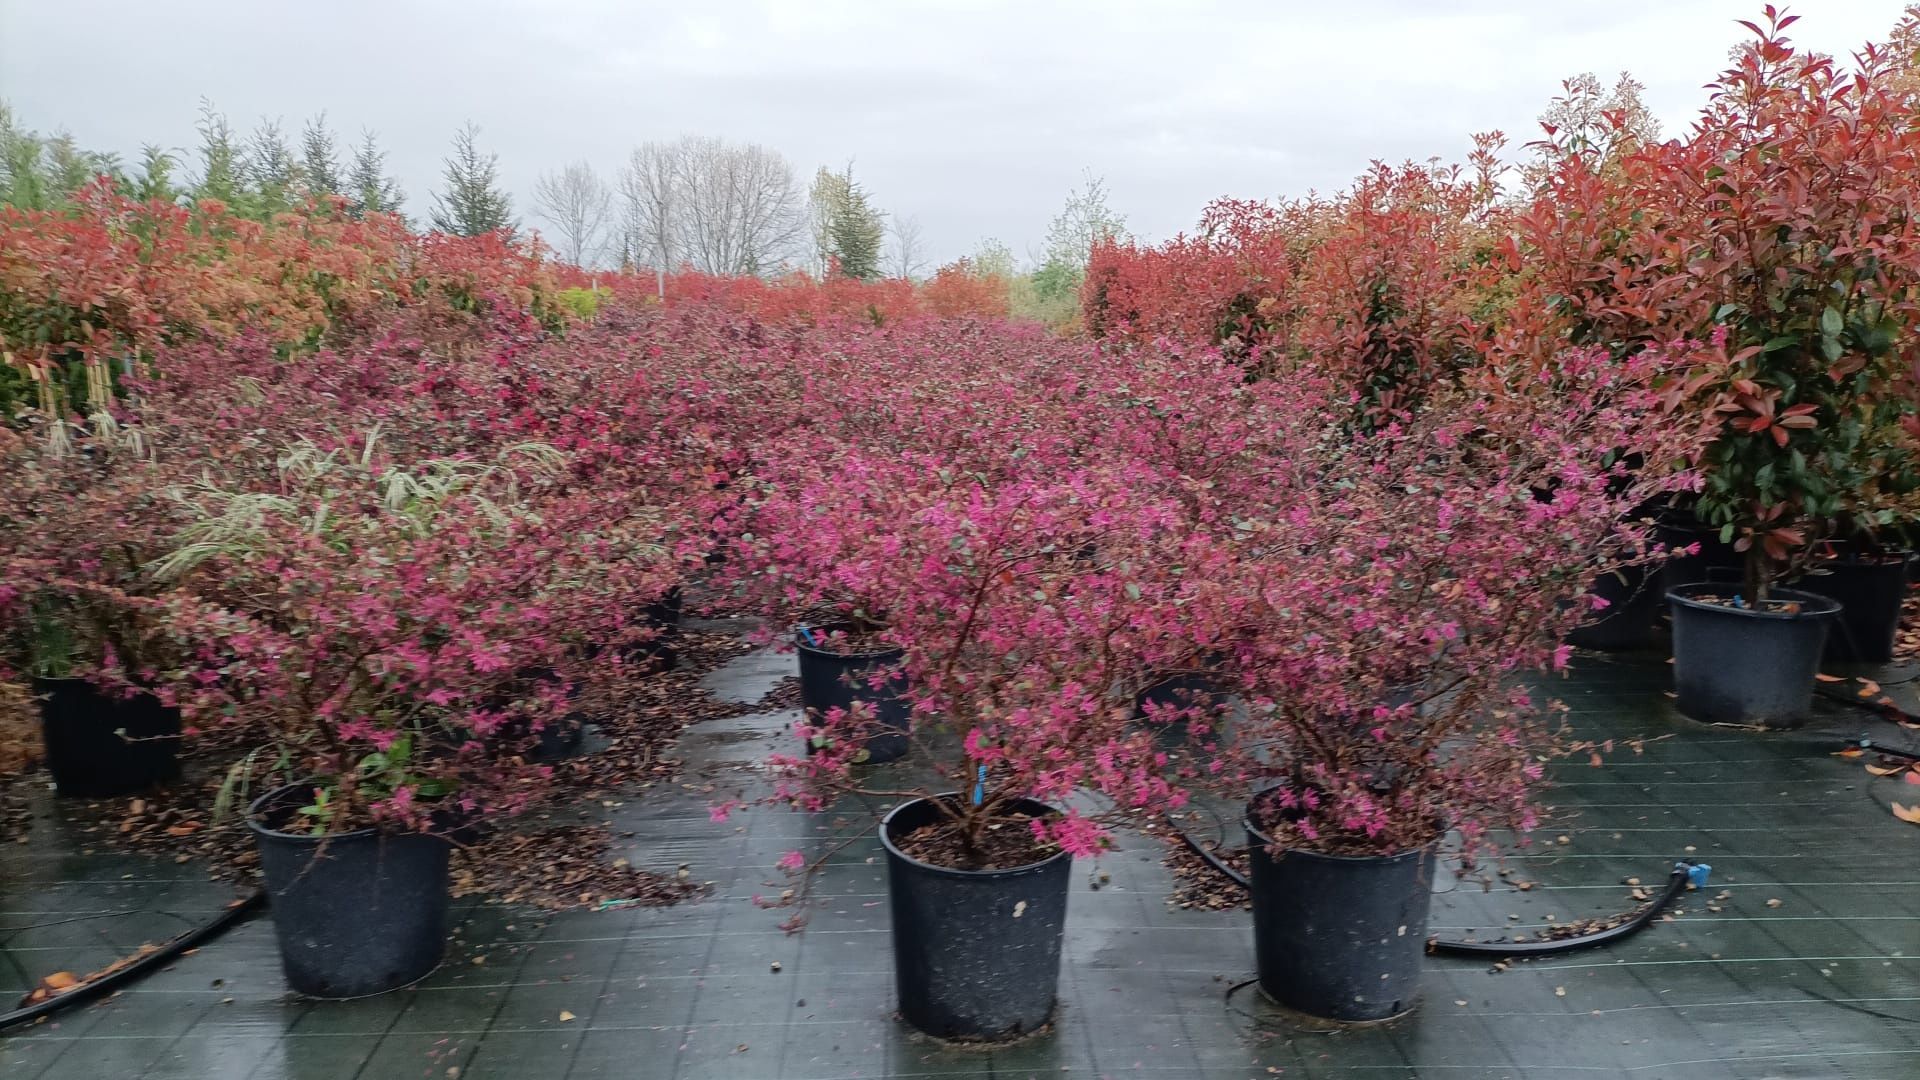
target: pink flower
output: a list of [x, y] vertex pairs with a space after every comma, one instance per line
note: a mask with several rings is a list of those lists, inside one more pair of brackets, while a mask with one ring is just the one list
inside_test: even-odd
[[789, 872], [796, 872], [804, 868], [806, 864], [806, 858], [800, 850], [790, 850], [782, 855], [777, 864], [781, 870]]

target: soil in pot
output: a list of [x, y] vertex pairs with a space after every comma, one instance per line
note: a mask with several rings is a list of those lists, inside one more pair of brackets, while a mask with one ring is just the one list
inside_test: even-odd
[[1830, 621], [1840, 612], [1840, 604], [1825, 596], [1794, 590], [1773, 588], [1771, 600], [1761, 609], [1736, 605], [1737, 595], [1729, 585], [1700, 583], [1673, 588], [1667, 595], [1673, 611], [1673, 640], [1676, 705], [1686, 716], [1705, 722], [1767, 727], [1792, 727], [1801, 722], [1809, 711]]
[[1841, 605], [1840, 613], [1832, 622], [1823, 656], [1828, 661], [1885, 663], [1891, 660], [1898, 632], [1902, 606], [1908, 592], [1907, 577], [1908, 553], [1898, 552], [1878, 558], [1859, 556], [1819, 560], [1795, 585], [1802, 590], [1830, 598]]
[[[889, 762], [907, 754], [912, 706], [904, 694], [904, 675], [895, 669], [904, 655], [903, 650], [884, 641], [875, 630], [856, 631], [849, 624], [831, 624], [797, 629], [794, 638], [799, 658], [801, 703], [814, 721], [836, 708], [851, 711], [857, 702], [869, 705], [875, 721], [864, 743], [869, 763]], [[885, 675], [878, 688], [872, 684], [876, 676]], [[818, 748], [809, 745], [809, 754]]]
[[180, 710], [166, 707], [150, 693], [123, 698], [102, 691], [85, 680], [35, 678], [32, 686], [40, 701], [40, 712], [47, 763], [59, 795], [82, 797], [111, 797], [136, 793], [178, 777], [177, 750], [182, 727]]
[[444, 838], [418, 833], [392, 833], [374, 828], [317, 836], [302, 831], [298, 808], [310, 799], [311, 787], [296, 785], [270, 791], [252, 804], [247, 821], [256, 838], [287, 984], [296, 992], [315, 998], [342, 999], [377, 994], [416, 982], [437, 968], [446, 947], [449, 908], [448, 843]]
[[[943, 1039], [980, 1042], [1013, 1040], [1044, 1030], [1054, 1015], [1072, 858], [1062, 851], [1045, 852], [1035, 845], [1025, 819], [1054, 814], [1052, 808], [1025, 799], [1014, 803], [995, 834], [1009, 834], [969, 857], [960, 851], [940, 809], [927, 799], [915, 799], [895, 808], [881, 824], [880, 834], [887, 856], [898, 996], [902, 1019], [921, 1031]], [[909, 851], [964, 862], [1013, 864], [979, 869], [958, 869], [922, 859]], [[957, 804], [957, 794], [938, 797]]]
[[1416, 1003], [1429, 916], [1437, 842], [1402, 853], [1378, 856], [1336, 856], [1296, 850], [1272, 855], [1270, 837], [1260, 828], [1251, 807], [1246, 823], [1257, 971], [1261, 991], [1277, 1005], [1317, 1018], [1351, 1023], [1387, 1020], [1410, 1011]]

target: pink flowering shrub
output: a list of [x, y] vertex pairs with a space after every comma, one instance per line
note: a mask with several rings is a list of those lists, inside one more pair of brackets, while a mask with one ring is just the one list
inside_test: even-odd
[[[723, 579], [780, 627], [858, 615], [901, 649], [918, 743], [940, 780], [908, 791], [860, 765], [861, 716], [831, 715], [803, 733], [826, 750], [778, 757], [778, 800], [817, 810], [847, 791], [887, 795], [960, 793], [953, 824], [976, 840], [1015, 798], [1037, 798], [1067, 811], [1042, 827], [1047, 842], [1081, 854], [1097, 850], [1120, 814], [1176, 808], [1200, 786], [1237, 798], [1271, 790], [1267, 818], [1281, 843], [1335, 852], [1396, 852], [1456, 827], [1472, 842], [1498, 827], [1526, 828], [1550, 710], [1525, 693], [1526, 681], [1565, 665], [1564, 632], [1588, 616], [1586, 592], [1597, 573], [1658, 555], [1625, 516], [1651, 494], [1693, 482], [1678, 465], [1705, 435], [1660, 414], [1659, 389], [1704, 350], [1653, 350], [1624, 363], [1598, 353], [1567, 353], [1548, 376], [1527, 365], [1481, 367], [1405, 421], [1357, 438], [1351, 430], [1351, 391], [1326, 374], [1248, 383], [1214, 351], [1149, 341], [1106, 352], [1002, 329], [915, 324], [789, 341], [757, 371], [774, 411], [732, 435], [733, 483], [710, 500], [728, 553]], [[1245, 714], [1228, 724], [1199, 703], [1160, 708], [1143, 724], [1135, 702], [1160, 677], [1198, 671], [1245, 701]]]
[[1551, 751], [1550, 702], [1541, 702], [1527, 684], [1564, 667], [1571, 651], [1559, 642], [1590, 613], [1586, 591], [1596, 574], [1658, 556], [1627, 512], [1654, 494], [1694, 482], [1672, 466], [1705, 442], [1705, 428], [1661, 414], [1658, 387], [1692, 363], [1698, 350], [1679, 346], [1615, 362], [1602, 349], [1563, 353], [1554, 372], [1480, 370], [1475, 387], [1436, 398], [1431, 409], [1365, 437], [1334, 441], [1337, 416], [1309, 417], [1297, 401], [1271, 400], [1316, 466], [1313, 485], [1287, 492], [1251, 522], [1248, 541], [1258, 554], [1239, 570], [1247, 631], [1228, 664], [1249, 709], [1203, 774], [1212, 787], [1237, 798], [1258, 793], [1253, 813], [1278, 846], [1341, 854], [1390, 854], [1419, 847], [1456, 828], [1470, 850], [1499, 828], [1525, 833], [1534, 824], [1528, 798]]

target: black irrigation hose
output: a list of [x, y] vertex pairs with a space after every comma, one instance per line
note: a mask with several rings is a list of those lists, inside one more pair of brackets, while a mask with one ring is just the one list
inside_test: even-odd
[[1900, 723], [1913, 724], [1920, 724], [1920, 718], [1894, 705], [1874, 699], [1864, 699], [1852, 694], [1834, 691], [1822, 687], [1817, 689], [1818, 696], [1824, 699], [1874, 713], [1881, 718]]
[[1495, 957], [1521, 957], [1549, 955], [1609, 943], [1626, 937], [1646, 927], [1692, 883], [1704, 884], [1706, 865], [1681, 862], [1676, 864], [1664, 889], [1630, 918], [1615, 926], [1585, 934], [1540, 941], [1480, 942], [1435, 938], [1428, 941], [1428, 951], [1437, 954]]
[[[1428, 952], [1441, 954], [1504, 957], [1549, 955], [1604, 944], [1624, 938], [1646, 927], [1690, 884], [1704, 886], [1708, 869], [1706, 865], [1682, 861], [1675, 864], [1666, 887], [1631, 917], [1617, 925], [1590, 933], [1550, 940], [1519, 942], [1480, 942], [1435, 938], [1428, 941]], [[1250, 887], [1248, 879], [1195, 839], [1192, 835], [1169, 819], [1168, 824], [1185, 845], [1217, 872], [1245, 889]]]
[[211, 921], [172, 939], [164, 946], [108, 974], [31, 1005], [0, 1014], [0, 1031], [23, 1024], [30, 1023], [68, 1007], [109, 993], [173, 960], [186, 951], [221, 934], [263, 906], [266, 898], [263, 890], [257, 890], [246, 898], [233, 902]]
[[1189, 848], [1217, 872], [1244, 889], [1250, 889], [1250, 883], [1247, 877], [1222, 860], [1213, 852], [1196, 841], [1191, 834], [1182, 828], [1169, 817], [1165, 822], [1183, 842]]
[[1864, 737], [1847, 743], [1849, 749], [1875, 753], [1883, 756], [1903, 759], [1912, 762], [1920, 762], [1920, 752], [1890, 747], [1876, 742], [1869, 738]]

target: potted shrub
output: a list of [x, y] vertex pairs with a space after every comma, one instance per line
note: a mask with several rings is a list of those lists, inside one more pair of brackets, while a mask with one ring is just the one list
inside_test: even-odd
[[1699, 512], [1746, 556], [1742, 582], [1674, 589], [1676, 686], [1681, 710], [1701, 719], [1772, 726], [1794, 723], [1804, 715], [1837, 601], [1778, 585], [1810, 564], [1827, 529], [1873, 484], [1884, 447], [1878, 444], [1911, 406], [1897, 397], [1920, 277], [1920, 250], [1909, 218], [1920, 139], [1895, 80], [1895, 58], [1870, 50], [1846, 73], [1829, 57], [1794, 51], [1781, 35], [1789, 16], [1756, 29], [1757, 40], [1726, 73], [1689, 142], [1660, 147], [1652, 177], [1664, 199], [1657, 272], [1671, 274], [1669, 307], [1720, 328], [1732, 364], [1697, 401], [1724, 422], [1721, 434], [1706, 452]]
[[176, 777], [181, 717], [149, 692], [155, 669], [172, 658], [147, 621], [118, 600], [156, 591], [141, 565], [148, 539], [138, 507], [123, 504], [128, 472], [140, 469], [139, 456], [118, 440], [110, 417], [97, 429], [81, 429], [60, 443], [44, 443], [24, 432], [0, 429], [0, 471], [8, 477], [0, 492], [0, 677], [25, 681], [38, 701], [47, 763], [57, 791], [66, 796], [103, 797], [131, 794]]
[[[263, 726], [270, 743], [229, 776], [226, 802], [243, 808], [259, 847], [287, 981], [296, 992], [322, 998], [356, 997], [415, 982], [436, 967], [445, 945], [449, 840], [476, 817], [513, 813], [538, 794], [547, 770], [528, 762], [539, 734], [569, 713], [568, 677], [584, 663], [571, 635], [608, 629], [625, 611], [599, 597], [607, 589], [625, 595], [617, 567], [602, 561], [597, 539], [554, 483], [562, 471], [557, 453], [536, 444], [513, 448], [491, 463], [462, 459], [395, 460], [370, 435], [328, 452], [308, 442], [233, 456], [224, 483], [206, 479], [171, 491], [183, 520], [174, 548], [152, 570], [177, 588], [160, 602], [171, 633], [197, 648], [194, 668], [176, 672], [165, 692], [198, 724], [234, 717]], [[526, 671], [557, 673], [552, 678], [522, 679]], [[617, 665], [618, 649], [606, 649], [603, 662]]]
[[[885, 641], [885, 627], [864, 622], [857, 612], [848, 620], [819, 620], [796, 628], [792, 641], [798, 653], [801, 701], [809, 727], [823, 730], [830, 725], [841, 735], [858, 739], [865, 763], [878, 764], [896, 760], [907, 753], [911, 703], [905, 691], [905, 677], [899, 666], [905, 651]], [[809, 752], [825, 747], [826, 735], [817, 733], [808, 739]], [[856, 715], [865, 722], [856, 726]]]
[[1769, 9], [1685, 139], [1637, 147], [1594, 168], [1575, 156], [1560, 162], [1521, 223], [1527, 241], [1514, 324], [1536, 343], [1569, 337], [1626, 355], [1647, 342], [1686, 336], [1722, 344], [1726, 355], [1668, 387], [1669, 400], [1719, 424], [1718, 436], [1700, 458], [1704, 481], [1690, 507], [1700, 528], [1689, 540], [1736, 549], [1739, 573], [1673, 586], [1675, 673], [1680, 710], [1701, 719], [1760, 725], [1792, 724], [1808, 709], [1823, 642], [1837, 603], [1778, 587], [1803, 569], [1833, 523], [1874, 479], [1869, 470], [1889, 421], [1911, 408], [1900, 391], [1920, 269], [1910, 214], [1920, 139], [1899, 81], [1903, 58], [1878, 48], [1861, 51], [1852, 64], [1794, 49], [1782, 32], [1796, 20]]
[[[1072, 859], [1101, 851], [1108, 831], [1129, 811], [1161, 812], [1180, 803], [1167, 754], [1135, 716], [1135, 702], [1151, 680], [1212, 644], [1221, 621], [1200, 568], [1226, 566], [1211, 530], [1195, 534], [1186, 526], [1219, 499], [1198, 483], [1183, 487], [1183, 466], [1148, 425], [1187, 432], [1196, 461], [1229, 452], [1208, 430], [1236, 418], [1228, 409], [1205, 423], [1180, 423], [1152, 392], [1197, 382], [1233, 400], [1245, 382], [1214, 357], [1115, 359], [1125, 376], [1092, 366], [1089, 350], [1006, 330], [957, 350], [941, 327], [901, 327], [886, 350], [834, 343], [863, 362], [858, 391], [819, 405], [856, 416], [761, 442], [729, 513], [725, 582], [773, 626], [819, 626], [822, 610], [842, 618], [885, 611], [884, 643], [897, 650], [916, 769], [899, 777], [863, 768], [872, 712], [862, 702], [809, 717], [802, 730], [814, 752], [777, 755], [774, 801], [817, 812], [852, 794], [896, 803], [878, 824], [888, 870], [899, 1011], [906, 1023], [939, 1038], [996, 1041], [1041, 1031], [1053, 1018]], [[863, 417], [911, 414], [915, 422], [867, 433]], [[982, 352], [997, 366], [990, 385], [977, 378]], [[796, 362], [823, 385], [843, 385], [810, 368], [809, 354]], [[801, 870], [808, 857], [794, 851], [783, 864]], [[1024, 386], [1021, 396], [1003, 394], [1001, 379]]]
[[[1316, 479], [1274, 500], [1281, 512], [1255, 519], [1251, 547], [1266, 554], [1248, 568], [1247, 637], [1232, 664], [1247, 710], [1195, 778], [1226, 799], [1245, 803], [1258, 977], [1265, 995], [1287, 1009], [1338, 1022], [1379, 1021], [1407, 1012], [1415, 1003], [1432, 884], [1445, 838], [1454, 837], [1469, 862], [1499, 829], [1525, 833], [1534, 823], [1529, 797], [1554, 743], [1551, 710], [1521, 680], [1566, 665], [1564, 635], [1588, 614], [1580, 603], [1595, 576], [1634, 562], [1647, 547], [1646, 530], [1626, 515], [1650, 495], [1687, 479], [1683, 472], [1623, 466], [1624, 455], [1596, 456], [1593, 446], [1631, 449], [1642, 462], [1675, 462], [1696, 440], [1657, 413], [1651, 383], [1675, 362], [1655, 350], [1617, 363], [1602, 349], [1557, 357], [1551, 377], [1485, 370], [1472, 375], [1473, 392], [1436, 394], [1430, 411], [1357, 440], [1295, 436]], [[1334, 431], [1332, 416], [1290, 415], [1293, 432]]]

